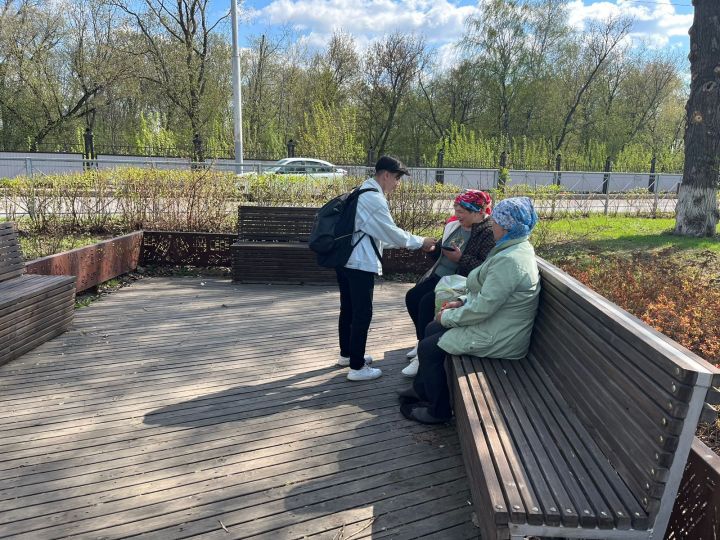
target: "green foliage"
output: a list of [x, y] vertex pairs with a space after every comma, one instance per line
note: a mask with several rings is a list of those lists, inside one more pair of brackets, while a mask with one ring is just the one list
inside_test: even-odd
[[[554, 170], [556, 157], [552, 152], [552, 146], [546, 139], [529, 139], [525, 137], [518, 137], [505, 141], [501, 138], [493, 137], [486, 138], [467, 127], [453, 123], [449, 133], [438, 145], [438, 150], [444, 147], [444, 164], [449, 167], [466, 167], [477, 166], [489, 168], [496, 168], [503, 148], [508, 152], [508, 165], [514, 169], [535, 170]], [[606, 143], [591, 138], [582, 150], [561, 152], [561, 170], [603, 170], [609, 153]], [[654, 151], [643, 143], [633, 143], [624, 147], [613, 160], [613, 170], [617, 171], [640, 172], [649, 171]], [[672, 152], [667, 148], [658, 157], [657, 172], [682, 170], [684, 154], [679, 151]]]
[[644, 171], [650, 169], [650, 163], [653, 157], [652, 150], [640, 144], [635, 143], [625, 146], [614, 160], [613, 166], [613, 170], [618, 171]]
[[364, 154], [363, 146], [357, 137], [357, 114], [351, 107], [338, 108], [325, 106], [321, 103], [314, 103], [310, 113], [305, 112], [304, 128], [299, 137], [297, 148], [298, 155], [317, 157], [336, 163], [347, 164], [357, 163], [362, 161]]
[[461, 167], [473, 164], [485, 164], [489, 168], [494, 166], [498, 159], [498, 140], [494, 138], [485, 139], [473, 130], [464, 125], [459, 125], [453, 121], [451, 125], [449, 134], [442, 139], [438, 146], [437, 150], [444, 149], [444, 164], [449, 167]]
[[[618, 171], [648, 172], [652, 156], [657, 156], [657, 173], [676, 172], [683, 168], [684, 76], [668, 57], [615, 50], [597, 72], [592, 70], [592, 32], [584, 36], [573, 29], [564, 1], [481, 2], [478, 13], [468, 20], [463, 41], [464, 61], [450, 69], [421, 69], [427, 52], [421, 39], [399, 33], [369, 45], [363, 56], [352, 37], [338, 33], [324, 51], [308, 52], [284, 36], [252, 38], [242, 55], [245, 158], [276, 159], [285, 156], [288, 139], [297, 141], [297, 153], [321, 157], [337, 163], [363, 163], [369, 149], [395, 154], [412, 163], [434, 165], [438, 151], [444, 149], [446, 167], [498, 167], [501, 151], [507, 151], [509, 169], [553, 170], [559, 142], [563, 170], [602, 170], [608, 156]], [[189, 11], [168, 5], [164, 22], [142, 2], [92, 2], [70, 12], [54, 9], [52, 2], [12, 2], [0, 15], [0, 118], [0, 147], [7, 150], [78, 151], [86, 124], [93, 127], [97, 152], [192, 156], [194, 135], [199, 134], [208, 158], [231, 157], [234, 153], [231, 92], [231, 59], [229, 39], [209, 20], [201, 21], [208, 0], [193, 3]], [[197, 32], [190, 38], [177, 27], [185, 16], [193, 19]], [[139, 10], [137, 19], [117, 6], [121, 4], [131, 11]], [[584, 88], [586, 72], [598, 75]], [[574, 98], [583, 87], [583, 98], [574, 104]]]
[[498, 184], [498, 192], [502, 192], [506, 189], [507, 185], [511, 180], [510, 171], [507, 167], [501, 167], [498, 171], [498, 178], [497, 182]]
[[54, 227], [43, 232], [39, 232], [33, 229], [30, 221], [20, 219], [17, 223], [21, 231], [28, 234], [20, 234], [20, 244], [24, 259], [28, 261], [100, 242], [104, 240], [103, 236], [75, 233], [67, 229], [66, 224], [60, 221], [56, 222]]
[[147, 114], [140, 112], [139, 127], [135, 139], [135, 149], [139, 155], [163, 155], [169, 149], [175, 148], [178, 144], [178, 139], [177, 134], [163, 127], [162, 119], [159, 113], [151, 113]]
[[234, 175], [209, 169], [186, 171], [131, 168], [118, 168], [105, 170], [91, 170], [80, 174], [50, 175], [39, 177], [20, 177], [0, 182], [0, 206], [9, 219], [14, 220], [26, 213], [30, 229], [39, 232], [55, 231], [61, 229], [99, 233], [118, 230], [151, 229], [219, 232], [233, 229], [234, 202], [238, 195]]

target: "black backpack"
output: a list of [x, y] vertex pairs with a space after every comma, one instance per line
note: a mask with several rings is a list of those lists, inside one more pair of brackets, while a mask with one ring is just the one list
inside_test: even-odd
[[[357, 188], [327, 202], [317, 213], [309, 238], [309, 248], [317, 254], [317, 261], [320, 266], [330, 268], [336, 268], [344, 266], [347, 262], [353, 250], [366, 235], [365, 233], [354, 245], [352, 239], [355, 229], [355, 221], [358, 199], [361, 194], [368, 191], [379, 191], [375, 188], [369, 188], [361, 189]], [[378, 258], [381, 258], [379, 251], [372, 237], [370, 237], [373, 248]]]

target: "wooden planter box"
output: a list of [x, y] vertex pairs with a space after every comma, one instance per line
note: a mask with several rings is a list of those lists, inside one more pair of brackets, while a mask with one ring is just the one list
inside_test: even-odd
[[142, 230], [92, 245], [34, 260], [26, 263], [26, 273], [31, 274], [77, 276], [77, 286], [76, 291], [80, 292], [133, 270], [137, 268], [140, 255], [140, 251], [143, 235]]

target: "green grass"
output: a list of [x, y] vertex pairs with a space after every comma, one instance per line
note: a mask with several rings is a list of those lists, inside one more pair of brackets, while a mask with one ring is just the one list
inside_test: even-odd
[[[568, 251], [585, 250], [596, 252], [625, 252], [641, 250], [657, 250], [671, 248], [677, 250], [700, 251], [707, 250], [720, 254], [720, 237], [708, 238], [693, 238], [672, 235], [675, 224], [675, 219], [662, 219], [595, 216], [587, 218], [550, 220], [542, 222], [536, 234], [536, 238], [541, 249]], [[717, 232], [720, 234], [720, 224]]]

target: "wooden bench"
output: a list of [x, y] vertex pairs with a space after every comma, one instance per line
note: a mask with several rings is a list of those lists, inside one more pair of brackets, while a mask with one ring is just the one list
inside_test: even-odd
[[20, 356], [48, 340], [64, 332], [72, 324], [74, 309], [75, 287], [75, 277], [35, 275], [24, 275], [25, 269], [17, 234], [13, 223], [3, 221], [0, 225], [0, 365]]
[[238, 209], [238, 241], [231, 246], [233, 280], [248, 283], [330, 283], [335, 281], [335, 271], [317, 265], [316, 256], [307, 246], [309, 235], [318, 209], [305, 207], [266, 207], [241, 205]]
[[483, 540], [517, 538], [528, 536], [595, 539], [606, 538], [663, 538], [699, 420], [715, 413], [704, 404], [707, 399], [716, 402], [714, 388], [720, 381], [719, 370], [546, 262], [539, 259], [542, 281], [541, 299], [528, 357], [518, 361], [449, 356], [447, 365], [462, 450]]

